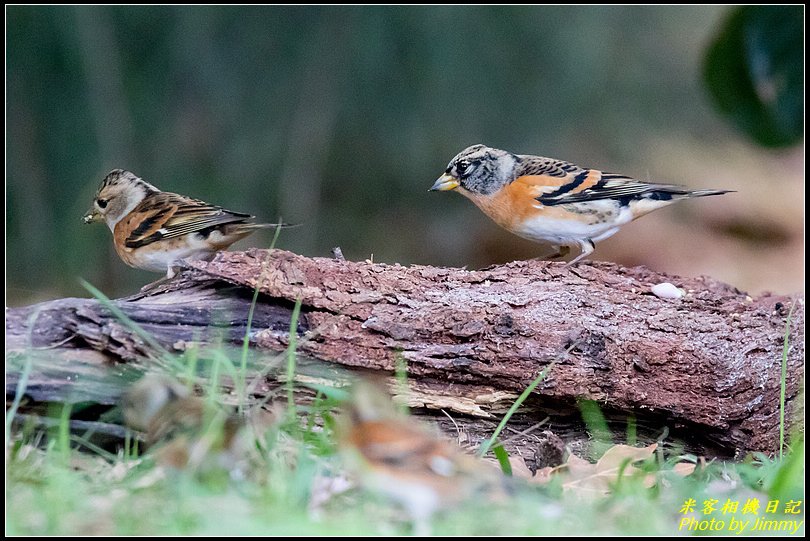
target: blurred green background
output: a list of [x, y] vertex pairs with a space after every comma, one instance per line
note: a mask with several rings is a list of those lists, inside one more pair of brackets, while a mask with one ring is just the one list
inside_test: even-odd
[[[279, 218], [304, 225], [283, 232], [278, 247], [324, 257], [338, 245], [348, 259], [476, 267], [543, 254], [544, 248], [504, 233], [458, 194], [426, 192], [456, 152], [475, 143], [548, 156], [655, 181], [738, 190], [737, 194], [682, 203], [640, 219], [597, 247], [594, 257], [681, 274], [710, 274], [754, 293], [767, 289], [786, 293], [803, 289], [803, 145], [775, 151], [752, 144], [716, 112], [700, 77], [705, 51], [731, 8], [721, 7], [31, 7], [7, 6], [7, 121], [6, 232], [7, 306], [67, 295], [88, 296], [76, 279], [81, 276], [113, 296], [131, 293], [159, 276], [126, 267], [115, 255], [106, 226], [85, 226], [80, 220], [105, 172], [116, 167], [129, 169], [164, 190], [186, 194], [270, 221]], [[255, 235], [235, 247], [266, 246], [273, 234]]]

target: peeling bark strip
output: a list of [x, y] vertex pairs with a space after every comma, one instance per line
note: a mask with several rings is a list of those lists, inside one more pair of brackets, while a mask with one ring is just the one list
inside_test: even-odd
[[[237, 343], [243, 337], [251, 291], [260, 283], [261, 294], [253, 325], [252, 341], [258, 348], [285, 349], [291, 306], [298, 297], [303, 301], [300, 351], [323, 360], [356, 367], [392, 371], [399, 356], [407, 360], [409, 373], [415, 380], [445, 385], [448, 395], [472, 385], [503, 392], [521, 392], [550, 361], [559, 360], [537, 391], [544, 407], [571, 408], [578, 399], [592, 399], [608, 410], [634, 412], [638, 420], [653, 419], [690, 438], [732, 453], [754, 450], [773, 452], [778, 444], [780, 366], [786, 317], [792, 298], [766, 294], [754, 300], [732, 287], [709, 278], [683, 278], [607, 263], [590, 263], [568, 268], [558, 263], [522, 261], [475, 271], [450, 268], [390, 265], [305, 257], [282, 251], [221, 252], [213, 262], [189, 262], [174, 280], [145, 293], [115, 303], [167, 347], [181, 347], [184, 341], [210, 339], [215, 334]], [[95, 301], [67, 299], [6, 311], [7, 348], [54, 345], [91, 347], [129, 360], [150, 349]], [[801, 303], [793, 313], [788, 358], [787, 402], [790, 413], [804, 373], [804, 315]], [[687, 292], [681, 299], [662, 299], [649, 292], [652, 285], [669, 281]]]

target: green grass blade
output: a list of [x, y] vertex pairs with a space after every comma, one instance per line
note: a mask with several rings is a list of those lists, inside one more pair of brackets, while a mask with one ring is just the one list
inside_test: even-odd
[[240, 377], [237, 383], [239, 400], [238, 408], [240, 413], [244, 411], [245, 403], [247, 399], [246, 377], [247, 369], [247, 362], [249, 350], [249, 341], [255, 309], [261, 288], [266, 275], [266, 271], [269, 266], [270, 255], [276, 244], [281, 230], [281, 220], [279, 220], [279, 224], [275, 229], [274, 235], [266, 256], [262, 264], [262, 269], [256, 283], [247, 318], [245, 334], [243, 339], [240, 363]]
[[19, 407], [27, 386], [28, 381], [32, 368], [33, 361], [29, 355], [26, 359], [19, 377], [12, 405], [6, 413], [6, 418], [5, 435], [7, 446], [11, 440], [11, 429], [14, 418]]
[[785, 459], [779, 461], [777, 471], [766, 488], [771, 499], [786, 501], [790, 499], [801, 499], [805, 486], [804, 480], [805, 458], [804, 439], [801, 438], [797, 441], [791, 442], [791, 448]]
[[79, 279], [82, 286], [90, 292], [103, 306], [111, 311], [116, 318], [117, 318], [152, 348], [158, 352], [164, 357], [163, 361], [169, 364], [174, 370], [174, 372], [179, 372], [182, 367], [174, 360], [173, 355], [166, 349], [153, 337], [131, 319], [103, 293], [91, 284], [83, 279]]
[[264, 274], [264, 267], [255, 288], [248, 314], [245, 335], [243, 339], [242, 349], [240, 363], [240, 376], [238, 385], [239, 401], [238, 408], [240, 413], [244, 411], [245, 403], [247, 399], [246, 392], [246, 382], [247, 362], [249, 350], [249, 340], [255, 308], [260, 290], [262, 278]]
[[199, 346], [199, 340], [195, 338], [193, 345], [186, 350], [184, 355], [185, 373], [185, 381], [189, 391], [193, 393], [194, 387], [194, 383], [197, 378], [198, 364], [200, 351]]
[[537, 376], [516, 400], [504, 416], [489, 439], [483, 441], [477, 453], [478, 456], [484, 456], [490, 449], [512, 416], [545, 377], [551, 368], [556, 363], [551, 363]]
[[780, 412], [779, 435], [779, 453], [780, 461], [783, 457], [784, 441], [786, 388], [787, 368], [787, 360], [789, 349], [789, 345], [790, 327], [792, 314], [795, 307], [795, 302], [793, 302], [786, 319], [785, 330], [782, 354], [781, 371], [780, 396]]
[[512, 469], [508, 454], [504, 447], [500, 444], [493, 446], [492, 449], [493, 453], [497, 459], [502, 471], [505, 475], [512, 476]]
[[291, 319], [289, 334], [289, 340], [286, 354], [287, 354], [286, 388], [288, 404], [288, 409], [291, 418], [295, 418], [294, 383], [296, 367], [297, 333], [298, 324], [302, 303], [302, 299], [298, 298], [294, 307]]
[[117, 455], [103, 449], [84, 437], [76, 435], [71, 435], [69, 440], [80, 445], [102, 457], [109, 462], [112, 463], [117, 460]]
[[72, 409], [72, 404], [68, 403], [63, 403], [61, 410], [60, 419], [58, 427], [57, 438], [58, 443], [57, 448], [61, 456], [65, 463], [68, 463], [70, 456], [70, 421]]
[[[395, 361], [396, 394], [403, 396], [408, 396], [409, 392], [407, 360], [400, 351], [396, 356]], [[396, 404], [398, 410], [407, 415], [410, 412], [406, 400], [401, 403]]]
[[634, 414], [630, 413], [627, 418], [626, 422], [627, 426], [626, 443], [630, 446], [636, 446], [638, 438], [637, 435], [637, 422], [636, 418]]
[[578, 401], [578, 406], [587, 429], [593, 439], [590, 451], [591, 458], [595, 459], [601, 457], [607, 449], [612, 446], [612, 434], [609, 428], [606, 420], [597, 402], [583, 399]]

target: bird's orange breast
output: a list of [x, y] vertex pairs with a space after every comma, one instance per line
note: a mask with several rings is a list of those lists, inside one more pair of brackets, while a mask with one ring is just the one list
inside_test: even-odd
[[486, 214], [499, 225], [511, 231], [515, 230], [518, 224], [535, 215], [539, 210], [536, 205], [535, 196], [536, 191], [531, 186], [521, 183], [513, 182], [492, 195], [485, 195], [470, 193], [466, 195]]
[[[545, 206], [538, 202], [536, 198], [543, 194], [563, 186], [572, 180], [567, 177], [555, 177], [544, 175], [528, 175], [519, 177], [514, 181], [493, 194], [487, 195], [478, 194], [465, 190], [459, 190], [472, 201], [488, 216], [499, 225], [512, 232], [519, 234], [525, 222], [539, 217], [562, 220], [571, 219], [571, 212], [561, 207], [553, 206]], [[593, 171], [586, 180], [574, 189], [572, 193], [588, 188], [598, 180], [598, 171]]]

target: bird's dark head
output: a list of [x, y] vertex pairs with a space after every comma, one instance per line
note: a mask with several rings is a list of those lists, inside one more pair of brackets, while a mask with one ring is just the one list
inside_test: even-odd
[[468, 147], [453, 158], [449, 163], [445, 172], [431, 187], [431, 191], [444, 191], [456, 189], [460, 187], [475, 194], [484, 195], [489, 195], [496, 192], [514, 180], [519, 158], [513, 153], [479, 144]]

